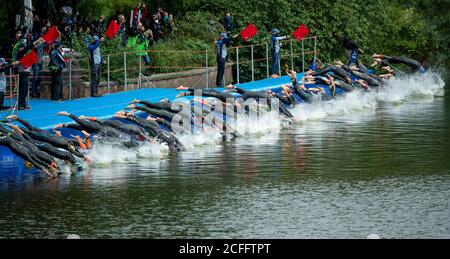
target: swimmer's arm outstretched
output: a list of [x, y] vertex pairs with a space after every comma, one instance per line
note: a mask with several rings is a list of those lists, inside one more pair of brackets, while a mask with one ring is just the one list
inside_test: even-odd
[[84, 130], [84, 126], [83, 128], [81, 125], [73, 123], [69, 124], [59, 124], [57, 125], [53, 128], [54, 130], [62, 128], [68, 128], [77, 130], [81, 131]]
[[9, 124], [4, 124], [6, 125], [10, 128], [14, 130], [17, 133], [24, 136], [25, 134], [25, 132], [19, 127], [15, 125]]
[[22, 119], [15, 115], [11, 115], [13, 116], [8, 116], [7, 119], [9, 119], [17, 121], [23, 125], [28, 129], [31, 131], [40, 131], [42, 130], [33, 126], [28, 122]]

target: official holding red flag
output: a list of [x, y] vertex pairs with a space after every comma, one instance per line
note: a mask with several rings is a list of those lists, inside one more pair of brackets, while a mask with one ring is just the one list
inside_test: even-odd
[[240, 35], [239, 34], [229, 37], [226, 32], [222, 33], [221, 33], [215, 43], [216, 47], [216, 51], [218, 68], [217, 74], [216, 85], [218, 87], [224, 87], [224, 77], [226, 61], [228, 56], [228, 47], [231, 43], [232, 39], [237, 37]]
[[277, 29], [273, 29], [272, 32], [271, 42], [272, 52], [272, 65], [271, 70], [272, 78], [277, 78], [279, 77], [277, 73], [279, 69], [279, 55], [282, 45], [280, 42], [282, 40], [288, 39], [291, 37], [289, 36], [279, 36], [281, 32]]
[[20, 43], [17, 54], [14, 60], [13, 60], [15, 65], [19, 65], [18, 69], [19, 75], [19, 87], [18, 110], [25, 110], [30, 109], [27, 103], [29, 81], [29, 77], [32, 65], [38, 61], [38, 57], [34, 51], [35, 47], [43, 42], [43, 39], [40, 39], [33, 43], [29, 43], [24, 37]]

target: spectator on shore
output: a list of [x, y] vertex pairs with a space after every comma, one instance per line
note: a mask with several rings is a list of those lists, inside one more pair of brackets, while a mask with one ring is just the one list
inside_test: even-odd
[[73, 22], [70, 20], [66, 21], [68, 22], [62, 24], [63, 29], [62, 32], [62, 41], [64, 45], [70, 47], [68, 48], [72, 48], [73, 46]]
[[215, 33], [217, 31], [216, 28], [216, 21], [214, 17], [212, 16], [210, 16], [209, 21], [209, 28], [211, 32]]
[[141, 51], [140, 53], [143, 58], [145, 66], [145, 68], [143, 72], [144, 75], [149, 76], [151, 75], [150, 69], [151, 63], [151, 59], [148, 53], [149, 46], [150, 47], [153, 43], [153, 34], [151, 30], [146, 30], [143, 26], [141, 30], [142, 32], [138, 37], [137, 42], [141, 47], [140, 46]]
[[5, 73], [9, 68], [8, 64], [4, 58], [0, 58], [0, 111], [3, 110], [4, 106], [4, 96], [6, 88], [6, 82], [7, 84]]
[[107, 27], [106, 20], [105, 21], [104, 16], [100, 16], [96, 26], [97, 31], [97, 35], [104, 35], [104, 34], [106, 31]]
[[48, 69], [51, 73], [52, 78], [51, 87], [51, 101], [63, 101], [62, 84], [62, 76], [61, 76], [63, 69], [67, 66], [65, 61], [63, 57], [62, 43], [60, 41], [56, 41], [54, 44], [52, 49], [50, 53], [50, 61]]
[[[38, 46], [35, 50], [38, 60], [32, 67], [33, 74], [32, 81], [32, 97], [35, 98], [41, 97], [40, 96], [39, 86], [41, 81], [40, 74], [41, 69], [42, 71], [43, 64], [43, 60], [45, 44], [41, 44], [43, 45]], [[41, 26], [40, 32], [35, 32], [33, 37], [33, 41], [37, 41], [40, 38], [45, 34], [47, 30], [47, 26]]]
[[71, 2], [70, 0], [66, 0], [65, 5], [61, 7], [60, 11], [62, 15], [63, 19], [63, 23], [66, 23], [70, 21], [73, 22], [72, 18], [73, 14], [73, 8], [71, 6]]
[[234, 29], [232, 22], [231, 13], [227, 12], [223, 18], [222, 19], [221, 23], [224, 27], [227, 33], [232, 33]]
[[102, 60], [100, 48], [101, 42], [105, 39], [103, 38], [100, 39], [96, 34], [93, 38], [92, 42], [90, 43], [88, 47], [89, 51], [89, 60], [91, 69], [90, 74], [91, 72], [91, 97], [100, 97], [102, 96], [98, 94], [98, 88], [100, 81], [101, 68]]
[[122, 46], [125, 47], [127, 43], [128, 38], [127, 35], [127, 29], [126, 20], [124, 15], [120, 14], [119, 16], [118, 14], [117, 20], [120, 27], [120, 29], [118, 33], [120, 37], [122, 42]]
[[86, 25], [84, 32], [84, 39], [87, 46], [91, 41], [90, 35], [92, 34], [91, 25]]
[[15, 62], [17, 57], [17, 53], [19, 49], [19, 47], [23, 38], [22, 32], [21, 30], [17, 30], [15, 34], [15, 38], [13, 39], [14, 41], [12, 43], [12, 62]]
[[133, 9], [132, 15], [133, 13], [131, 24], [132, 22], [131, 27], [135, 27], [138, 23], [144, 23], [145, 20], [148, 14], [148, 8], [147, 8], [145, 3], [143, 2], [141, 2], [141, 4]]
[[33, 25], [32, 29], [33, 37], [35, 33], [39, 33], [42, 24], [38, 15], [35, 15], [33, 19]]
[[174, 18], [172, 14], [169, 14], [169, 17], [167, 25], [166, 24], [169, 33], [172, 34], [174, 33], [175, 29]]
[[151, 29], [153, 34], [153, 40], [156, 42], [158, 42], [160, 38], [161, 38], [163, 34], [162, 32], [161, 25], [160, 20], [161, 22], [161, 17], [159, 14], [155, 14], [152, 18], [151, 25], [152, 25]]

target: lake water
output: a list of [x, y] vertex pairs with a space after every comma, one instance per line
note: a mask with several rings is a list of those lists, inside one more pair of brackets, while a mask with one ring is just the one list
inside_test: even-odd
[[450, 98], [444, 96], [441, 81], [429, 76], [422, 85], [411, 79], [392, 82], [392, 87], [382, 94], [365, 94], [353, 93], [342, 100], [299, 107], [293, 112], [300, 122], [280, 129], [270, 128], [256, 130], [236, 140], [224, 142], [204, 136], [182, 138], [189, 150], [176, 155], [168, 155], [155, 146], [133, 151], [105, 146], [97, 147], [91, 155], [99, 164], [85, 172], [55, 180], [30, 175], [0, 179], [0, 238], [64, 238], [70, 234], [77, 234], [84, 238], [365, 238], [374, 232], [384, 238], [450, 238]]

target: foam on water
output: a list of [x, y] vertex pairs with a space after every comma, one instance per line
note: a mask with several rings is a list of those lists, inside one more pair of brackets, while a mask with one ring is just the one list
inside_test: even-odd
[[159, 159], [163, 158], [168, 154], [168, 150], [167, 146], [156, 143], [149, 143], [141, 146], [137, 148], [127, 148], [123, 146], [118, 143], [104, 143], [98, 142], [93, 144], [93, 149], [87, 152], [87, 156], [94, 162], [94, 166], [100, 167], [107, 166], [113, 163], [124, 163], [128, 162], [135, 161], [139, 158], [148, 158]]
[[333, 100], [328, 102], [317, 100], [311, 104], [302, 104], [297, 106], [293, 111], [296, 121], [303, 123], [309, 121], [319, 121], [324, 119], [329, 116], [343, 115], [357, 112], [375, 110], [381, 104], [401, 105], [403, 103], [415, 99], [427, 99], [444, 95], [444, 80], [437, 74], [431, 71], [422, 75], [418, 75], [402, 78], [396, 78], [389, 80], [381, 91], [370, 90], [370, 91], [360, 90], [348, 93]]

